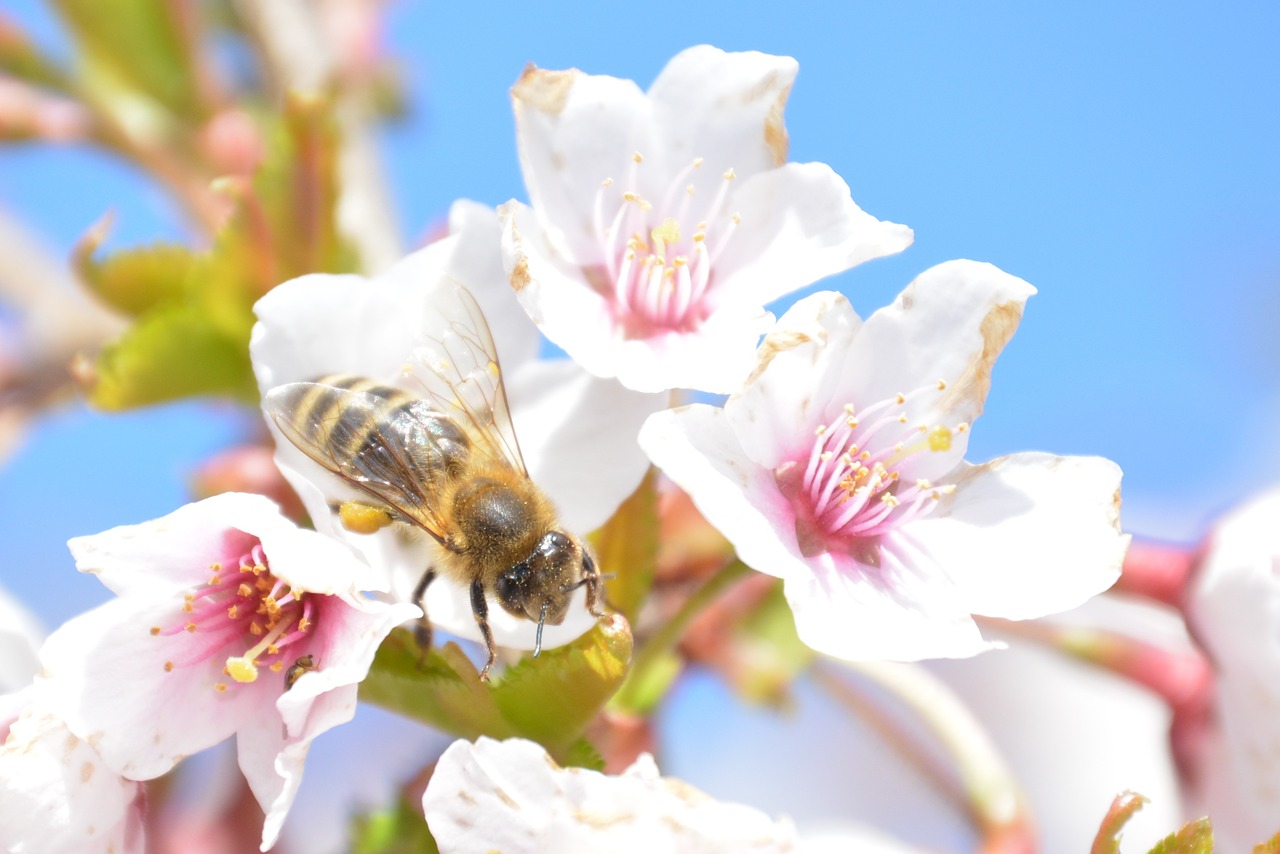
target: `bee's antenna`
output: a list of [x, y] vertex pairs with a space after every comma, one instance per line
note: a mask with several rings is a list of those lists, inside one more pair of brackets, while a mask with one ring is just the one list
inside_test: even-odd
[[536, 633], [535, 647], [533, 653], [533, 657], [537, 657], [540, 653], [542, 645], [542, 635], [545, 618], [550, 602], [549, 600], [543, 603], [538, 621]]

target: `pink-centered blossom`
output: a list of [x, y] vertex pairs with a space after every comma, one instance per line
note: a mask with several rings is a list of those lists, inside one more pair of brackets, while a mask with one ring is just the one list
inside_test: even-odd
[[726, 393], [739, 385], [750, 367], [755, 346], [773, 318], [762, 307], [785, 294], [870, 259], [903, 250], [912, 240], [908, 227], [875, 219], [854, 204], [848, 185], [824, 163], [787, 163], [788, 140], [782, 114], [798, 67], [794, 59], [753, 52], [730, 54], [706, 45], [685, 50], [671, 60], [646, 94], [630, 80], [529, 67], [512, 89], [518, 147], [531, 206], [512, 201], [503, 207], [505, 265], [522, 304], [546, 335], [588, 370], [643, 392], [683, 388]]
[[983, 409], [994, 361], [1015, 330], [1032, 286], [989, 265], [957, 261], [925, 271], [894, 303], [863, 322], [839, 293], [823, 292], [796, 303], [761, 344], [754, 373], [722, 408], [693, 405], [651, 416], [639, 438], [650, 458], [691, 497], [705, 517], [731, 541], [744, 563], [783, 580], [801, 638], [816, 650], [851, 659], [914, 659], [970, 656], [994, 645], [982, 637], [971, 615], [1026, 619], [1071, 608], [1110, 586], [1117, 577], [1128, 539], [1118, 531], [1120, 470], [1106, 459], [1018, 453], [975, 466], [963, 460], [970, 428]]
[[[336, 373], [368, 377], [422, 395], [426, 384], [414, 356], [427, 339], [443, 339], [458, 310], [456, 285], [466, 285], [482, 309], [496, 345], [515, 431], [530, 477], [554, 503], [564, 528], [580, 537], [602, 525], [640, 482], [649, 465], [634, 439], [646, 417], [664, 404], [662, 396], [638, 394], [613, 381], [593, 377], [569, 359], [539, 359], [541, 338], [507, 286], [500, 259], [500, 229], [496, 212], [477, 203], [460, 201], [450, 210], [449, 235], [410, 255], [376, 278], [312, 274], [279, 285], [254, 306], [258, 317], [251, 341], [251, 355], [261, 390]], [[405, 600], [434, 557], [433, 544], [426, 534], [400, 526], [369, 534], [347, 532], [330, 509], [334, 501], [369, 498], [320, 467], [282, 436], [277, 437], [276, 461], [301, 498], [318, 530], [347, 541], [385, 575], [397, 596]], [[480, 640], [466, 587], [440, 577], [427, 590], [426, 609], [432, 624], [457, 636]], [[493, 604], [488, 617], [498, 646], [532, 650], [536, 636], [534, 624]], [[562, 625], [546, 625], [542, 645], [548, 648], [569, 642], [595, 624], [579, 592]]]
[[392, 605], [365, 597], [362, 591], [379, 589], [380, 577], [338, 541], [297, 527], [261, 496], [227, 493], [185, 506], [163, 518], [69, 541], [79, 570], [97, 575], [118, 597], [64, 624], [47, 639], [41, 651], [43, 670], [33, 689], [41, 706], [63, 721], [72, 734], [96, 748], [106, 769], [131, 780], [148, 780], [165, 773], [185, 757], [236, 735], [240, 768], [266, 814], [262, 850], [273, 844], [300, 783], [306, 753], [314, 737], [353, 717], [358, 683], [365, 677], [379, 643], [394, 626], [418, 614], [411, 604]]

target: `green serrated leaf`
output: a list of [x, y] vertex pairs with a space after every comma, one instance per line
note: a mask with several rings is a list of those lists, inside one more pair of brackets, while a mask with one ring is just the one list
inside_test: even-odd
[[567, 762], [569, 752], [596, 714], [613, 695], [625, 679], [632, 652], [632, 639], [629, 625], [619, 614], [598, 621], [595, 627], [570, 644], [544, 651], [538, 658], [528, 657], [506, 670], [493, 689], [493, 696], [504, 717], [521, 736], [540, 742], [560, 762]]
[[349, 848], [355, 854], [438, 854], [438, 848], [419, 807], [400, 797], [394, 806], [377, 812], [357, 816], [351, 821], [350, 834], [351, 844]]
[[101, 259], [92, 258], [92, 229], [73, 253], [77, 270], [88, 289], [110, 306], [124, 313], [137, 316], [161, 304], [182, 301], [192, 275], [200, 260], [190, 249], [176, 244], [160, 243], [115, 252]]
[[52, 0], [79, 49], [78, 54], [85, 63], [84, 81], [103, 91], [112, 91], [121, 96], [130, 91], [154, 100], [178, 117], [197, 117], [203, 115], [203, 102], [194, 65], [195, 51], [188, 38], [193, 17], [199, 14], [199, 6], [189, 0]]
[[1202, 818], [1188, 823], [1176, 832], [1171, 834], [1160, 841], [1150, 850], [1149, 854], [1210, 854], [1213, 850], [1213, 834], [1211, 822], [1208, 818]]
[[1101, 823], [1091, 849], [1091, 854], [1118, 854], [1123, 828], [1132, 817], [1148, 801], [1143, 795], [1127, 791], [1116, 796]]
[[1261, 843], [1254, 847], [1252, 854], [1280, 854], [1280, 832], [1277, 832], [1275, 836], [1271, 837], [1268, 841]]
[[233, 396], [248, 401], [257, 400], [257, 390], [247, 350], [241, 342], [230, 339], [211, 323], [209, 316], [194, 306], [172, 305], [158, 308], [148, 313], [118, 339], [105, 347], [94, 362], [91, 370], [81, 372], [89, 402], [100, 409], [112, 411], [123, 410], [187, 397], [216, 394]]
[[366, 701], [471, 741], [483, 734], [500, 739], [516, 736], [517, 732], [503, 717], [493, 698], [491, 688], [480, 681], [478, 671], [458, 646], [451, 643], [422, 655], [410, 630], [398, 628], [383, 642], [376, 655], [368, 677], [360, 684], [359, 700]]
[[573, 743], [565, 754], [562, 764], [566, 766], [580, 767], [603, 772], [606, 762], [593, 744], [584, 738]]
[[652, 467], [635, 492], [627, 498], [610, 519], [591, 538], [601, 571], [612, 576], [605, 581], [607, 599], [611, 606], [633, 620], [651, 587], [656, 571], [659, 544], [656, 475]]

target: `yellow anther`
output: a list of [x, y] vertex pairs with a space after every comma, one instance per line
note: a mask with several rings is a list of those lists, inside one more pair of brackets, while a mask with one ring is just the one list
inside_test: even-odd
[[182, 610], [187, 613], [191, 613], [194, 609], [192, 601], [189, 599], [182, 605]]
[[252, 595], [252, 588], [246, 583], [241, 583], [237, 589], [237, 594], [242, 597], [246, 598]]
[[947, 387], [946, 381], [940, 379], [937, 384], [937, 389], [941, 391], [946, 389]]
[[929, 431], [927, 440], [930, 450], [935, 452], [948, 451], [952, 448], [952, 431], [943, 425], [938, 425]]
[[614, 182], [613, 178], [610, 177], [603, 180], [601, 186], [606, 187], [612, 186]]
[[210, 565], [210, 569], [214, 572], [220, 572], [222, 568], [222, 564], [220, 562], [216, 562]]
[[269, 668], [272, 672], [280, 672], [283, 668], [283, 662], [278, 660], [269, 666]]
[[688, 258], [683, 255], [677, 255], [673, 261], [674, 266], [677, 268], [684, 266], [688, 264]]
[[225, 693], [229, 687], [224, 683], [219, 682], [214, 685], [214, 690], [220, 693]]
[[693, 168], [697, 169], [702, 167], [705, 158], [700, 157], [696, 157], [693, 162]]
[[252, 621], [249, 626], [249, 632], [254, 635], [262, 635], [265, 631], [262, 625], [256, 621]]
[[692, 240], [696, 243], [700, 243], [704, 241], [706, 234], [700, 231], [694, 234]]
[[626, 191], [623, 195], [624, 201], [629, 202], [637, 202], [638, 196], [634, 192], [630, 191]]
[[686, 193], [691, 197], [696, 195], [696, 190], [694, 184], [690, 184], [686, 186]]
[[723, 176], [724, 180], [729, 181], [733, 181], [736, 177], [736, 171], [732, 168], [730, 168], [724, 172]]
[[643, 155], [638, 151], [633, 152], [633, 161], [638, 164], [643, 162]]
[[227, 615], [229, 619], [233, 620], [238, 619], [239, 611], [239, 607], [238, 603], [230, 606], [227, 611]]
[[957, 424], [955, 428], [955, 432], [960, 433], [966, 432], [969, 428], [969, 424], [966, 422], [962, 422]]
[[158, 636], [162, 631], [161, 627], [157, 626], [150, 627], [150, 634], [153, 636]]
[[192, 622], [188, 622], [184, 627], [187, 632], [192, 633], [196, 631], [197, 627], [196, 623]]
[[172, 661], [166, 661], [164, 664], [164, 668], [165, 672], [172, 672], [175, 666]]
[[311, 626], [311, 622], [305, 617], [300, 619], [297, 626], [299, 630], [305, 632], [309, 630]]
[[885, 504], [891, 507], [896, 507], [900, 505], [900, 501], [892, 494], [887, 492], [881, 495], [880, 501]]
[[917, 488], [923, 491], [932, 489], [932, 484], [926, 479], [920, 478], [922, 479], [917, 479], [916, 484]]
[[896, 401], [899, 405], [905, 403], [906, 398], [904, 394], [900, 392], [896, 396]]
[[740, 224], [741, 220], [741, 214], [736, 212], [731, 216], [731, 220], [735, 225]]
[[219, 575], [216, 574], [210, 577], [209, 586], [216, 586], [221, 583], [221, 579]]
[[900, 415], [898, 419], [899, 422], [904, 424], [908, 422], [908, 418], [905, 413]]
[[820, 436], [824, 435], [827, 429], [826, 425], [819, 425], [815, 430], [815, 435]]

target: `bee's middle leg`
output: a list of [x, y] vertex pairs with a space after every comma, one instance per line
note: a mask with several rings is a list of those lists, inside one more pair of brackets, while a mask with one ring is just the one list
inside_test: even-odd
[[496, 660], [496, 652], [492, 632], [488, 623], [487, 612], [487, 602], [485, 596], [485, 592], [480, 579], [476, 579], [471, 585], [470, 592], [473, 614], [478, 624], [487, 649], [487, 661], [480, 674], [481, 681], [487, 682], [489, 678], [489, 673]]
[[428, 568], [423, 574], [414, 589], [411, 601], [422, 610], [422, 614], [415, 626], [415, 638], [424, 659], [431, 646], [433, 637], [433, 630], [427, 615], [425, 605], [425, 595], [428, 587], [436, 577], [435, 569]]

